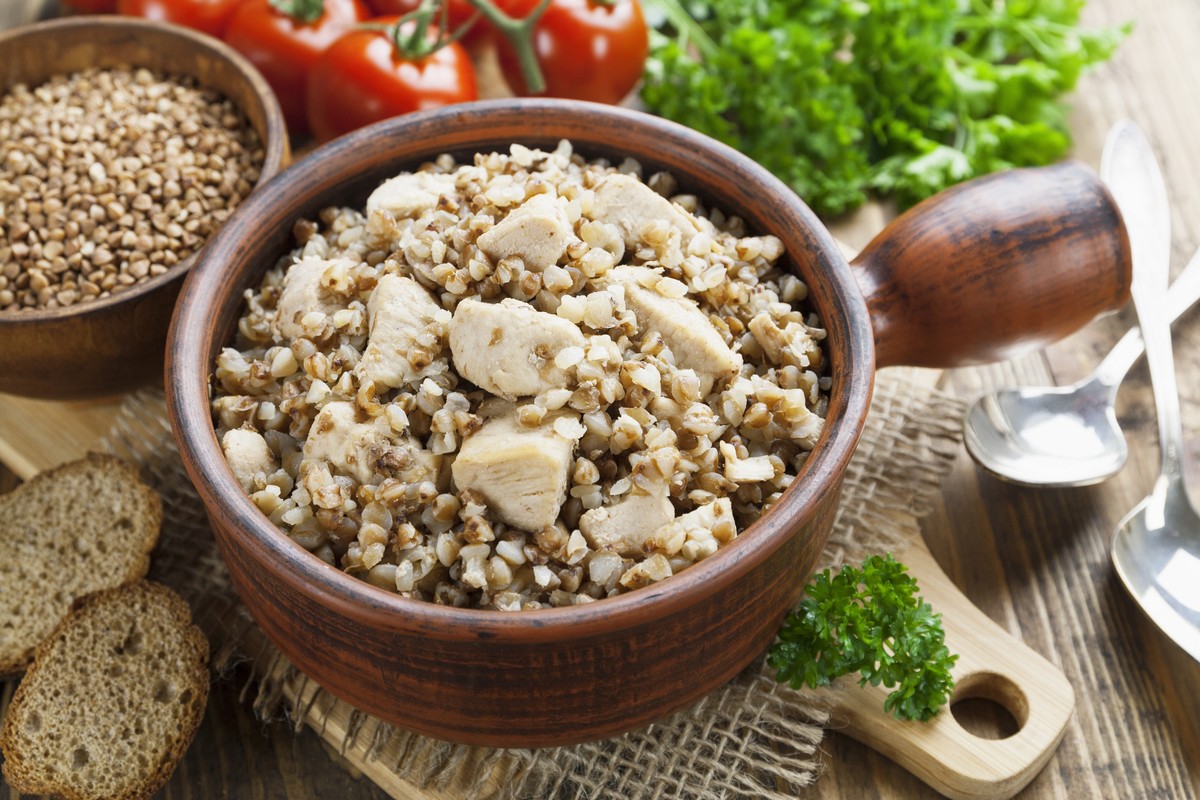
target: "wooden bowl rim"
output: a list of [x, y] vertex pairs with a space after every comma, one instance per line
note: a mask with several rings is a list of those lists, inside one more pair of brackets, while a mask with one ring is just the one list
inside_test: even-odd
[[[61, 31], [83, 29], [98, 36], [122, 31], [147, 32], [188, 41], [210, 52], [215, 58], [229, 62], [252, 89], [256, 101], [261, 107], [265, 121], [264, 156], [259, 178], [251, 193], [284, 168], [289, 158], [290, 146], [281, 108], [269, 84], [253, 64], [240, 53], [220, 40], [202, 33], [176, 24], [133, 17], [110, 15], [75, 15], [67, 17], [42, 21], [0, 32], [0, 58], [9, 42], [24, 38], [45, 38], [52, 41]], [[103, 314], [115, 307], [149, 295], [187, 274], [213, 235], [198, 249], [162, 274], [133, 285], [130, 289], [103, 298], [52, 309], [25, 309], [7, 312], [0, 310], [0, 327], [43, 324], [68, 318], [81, 319]], [[8, 86], [0, 86], [0, 93], [7, 94]], [[238, 109], [248, 117], [247, 109]], [[102, 63], [95, 66], [112, 66]]]
[[[218, 539], [224, 526], [244, 533], [237, 546], [251, 549], [253, 561], [323, 606], [376, 630], [414, 632], [444, 640], [481, 640], [514, 643], [579, 640], [643, 625], [678, 611], [738, 580], [768, 559], [796, 529], [778, 516], [789, 511], [799, 519], [816, 507], [826, 492], [836, 491], [862, 430], [873, 385], [874, 343], [867, 306], [843, 252], [817, 216], [781, 181], [738, 151], [676, 123], [626, 108], [552, 99], [507, 99], [476, 102], [416, 113], [378, 123], [325, 144], [280, 173], [244, 202], [215, 235], [187, 279], [172, 322], [167, 354], [167, 406], [183, 462], [205, 504]], [[449, 607], [390, 594], [321, 561], [282, 533], [253, 503], [233, 477], [216, 436], [209, 404], [209, 333], [206, 323], [216, 319], [218, 309], [243, 298], [216, 296], [216, 277], [240, 270], [239, 239], [262, 234], [261, 212], [289, 201], [299, 177], [314, 169], [327, 176], [352, 177], [356, 155], [403, 140], [414, 130], [451, 126], [471, 117], [496, 117], [519, 124], [534, 112], [584, 116], [626, 126], [648, 127], [660, 138], [721, 161], [766, 187], [806, 226], [814, 245], [813, 257], [835, 288], [831, 295], [840, 304], [846, 339], [840, 346], [845, 384], [832, 396], [827, 425], [812, 455], [777, 505], [712, 556], [660, 584], [584, 605], [513, 612]], [[443, 151], [433, 142], [423, 154], [404, 158], [409, 166]], [[497, 149], [521, 138], [516, 135], [496, 143]], [[270, 264], [253, 267], [259, 276]], [[211, 345], [214, 358], [222, 343]]]

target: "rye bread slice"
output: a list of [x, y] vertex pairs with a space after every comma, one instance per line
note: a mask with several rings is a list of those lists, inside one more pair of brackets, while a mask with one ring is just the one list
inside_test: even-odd
[[145, 576], [162, 521], [161, 501], [156, 492], [142, 483], [133, 467], [109, 455], [91, 454], [84, 458], [41, 473], [0, 499], [0, 678], [19, 673], [29, 664], [35, 649], [68, 613], [75, 599], [95, 591], [115, 587]]
[[0, 730], [4, 778], [19, 792], [35, 794], [54, 793], [71, 800], [136, 800], [149, 797], [169, 779], [203, 718], [209, 687], [207, 640], [193, 623], [187, 603], [169, 588], [146, 580], [82, 597], [65, 620], [38, 649], [33, 664], [22, 679]]

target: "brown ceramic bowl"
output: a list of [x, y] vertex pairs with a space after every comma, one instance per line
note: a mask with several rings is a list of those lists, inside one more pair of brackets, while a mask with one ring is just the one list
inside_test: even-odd
[[[185, 464], [202, 497], [238, 593], [268, 636], [293, 663], [331, 692], [361, 709], [413, 731], [460, 742], [512, 746], [549, 746], [609, 736], [652, 722], [712, 691], [764, 652], [822, 551], [838, 506], [840, 486], [867, 412], [877, 364], [945, 364], [1001, 357], [1015, 341], [1036, 347], [1126, 302], [1129, 280], [1128, 244], [1115, 206], [1091, 170], [1077, 164], [1014, 173], [951, 192], [909, 214], [878, 238], [852, 268], [828, 231], [789, 189], [741, 154], [683, 127], [629, 110], [571, 102], [507, 100], [459, 106], [384, 122], [322, 147], [260, 189], [228, 222], [194, 266], [178, 307], [168, 350], [168, 410]], [[826, 432], [780, 503], [716, 555], [657, 585], [583, 606], [512, 613], [452, 608], [400, 598], [326, 565], [279, 532], [242, 492], [222, 456], [209, 408], [210, 380], [216, 353], [232, 339], [245, 288], [257, 285], [264, 271], [290, 248], [293, 222], [333, 203], [361, 207], [377, 182], [439, 154], [505, 150], [513, 142], [551, 147], [564, 137], [587, 157], [636, 157], [650, 170], [670, 169], [684, 188], [744, 216], [751, 229], [780, 236], [825, 325], [833, 389]]]
[[[117, 393], [161, 377], [167, 329], [184, 276], [195, 260], [195, 253], [166, 272], [119, 294], [66, 308], [0, 313], [0, 392], [51, 398], [77, 398]], [[279, 105], [265, 80], [245, 58], [218, 40], [181, 27], [131, 18], [81, 16], [40, 23], [0, 33], [0, 96], [18, 82], [36, 86], [53, 76], [94, 67], [141, 66], [160, 72], [192, 76], [201, 84], [219, 91], [241, 108], [263, 142], [265, 155], [261, 172], [263, 181], [280, 170], [289, 160], [288, 138]]]

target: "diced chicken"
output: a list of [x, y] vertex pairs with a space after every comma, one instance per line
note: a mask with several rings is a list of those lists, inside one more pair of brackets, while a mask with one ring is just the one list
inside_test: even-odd
[[359, 422], [353, 403], [338, 401], [327, 404], [317, 416], [313, 423], [303, 449], [304, 459], [320, 459], [326, 462], [332, 470], [354, 477], [359, 483], [368, 483], [375, 474], [398, 478], [406, 482], [432, 481], [437, 484], [441, 458], [427, 452], [407, 437], [395, 443], [371, 422]]
[[630, 494], [614, 505], [592, 509], [584, 513], [579, 520], [579, 529], [595, 549], [607, 548], [629, 557], [643, 555], [643, 545], [655, 531], [672, 520], [674, 516], [674, 508], [668, 496], [667, 488], [664, 483], [654, 494]]
[[[411, 278], [387, 274], [380, 279], [368, 302], [369, 324], [369, 337], [366, 350], [355, 369], [361, 382], [374, 381], [378, 386], [394, 388], [418, 383], [427, 373], [422, 369], [415, 368], [409, 358], [418, 345], [419, 336], [432, 324], [449, 316], [428, 291]], [[439, 337], [428, 363], [446, 344]]]
[[654, 531], [649, 539], [656, 547], [672, 555], [679, 552], [691, 532], [704, 530], [717, 533], [726, 538], [731, 532], [736, 530], [736, 524], [732, 514], [731, 502], [728, 497], [721, 497], [708, 504], [681, 515]]
[[313, 312], [331, 314], [343, 307], [343, 303], [320, 284], [327, 270], [341, 263], [352, 266], [348, 259], [327, 260], [318, 258], [303, 258], [292, 265], [286, 272], [281, 293], [276, 306], [276, 332], [286, 340], [294, 340], [305, 335], [301, 321], [306, 313]]
[[230, 429], [223, 435], [221, 443], [227, 461], [235, 477], [244, 490], [249, 493], [255, 490], [257, 478], [271, 475], [278, 467], [275, 457], [263, 436], [254, 430], [246, 428]]
[[421, 171], [399, 175], [384, 182], [369, 196], [365, 207], [369, 217], [384, 212], [397, 219], [416, 217], [437, 207], [441, 196], [454, 192], [454, 178], [449, 175]]
[[699, 230], [699, 226], [691, 215], [634, 177], [622, 174], [612, 174], [605, 178], [595, 189], [591, 215], [593, 219], [613, 224], [618, 228], [627, 248], [637, 247], [646, 224], [652, 220], [662, 220], [679, 231], [684, 249]]
[[724, 476], [729, 480], [739, 483], [765, 481], [775, 477], [775, 470], [768, 455], [739, 459], [734, 446], [727, 442], [720, 442], [720, 451], [725, 461]]
[[701, 382], [701, 393], [707, 395], [717, 380], [737, 375], [742, 365], [742, 356], [732, 351], [698, 305], [690, 299], [667, 297], [642, 283], [651, 283], [656, 274], [649, 267], [623, 266], [610, 271], [608, 278], [624, 286], [626, 306], [633, 310], [643, 335], [653, 331], [660, 333], [673, 354], [678, 367], [694, 370]]
[[564, 212], [548, 194], [536, 195], [514, 210], [493, 227], [478, 237], [476, 245], [494, 261], [511, 256], [519, 256], [523, 261], [526, 269], [538, 272], [556, 264], [564, 254], [572, 233], [572, 229]]
[[568, 489], [568, 475], [577, 441], [561, 436], [550, 421], [533, 428], [522, 426], [513, 407], [505, 413], [487, 420], [479, 430], [465, 439], [451, 468], [455, 484], [459, 490], [472, 489], [479, 492], [498, 519], [518, 529], [535, 532], [553, 524], [557, 520]]
[[539, 311], [526, 303], [508, 297], [497, 305], [468, 298], [459, 303], [450, 323], [449, 339], [454, 365], [459, 374], [490, 393], [512, 401], [569, 385], [571, 366], [558, 357], [560, 352], [571, 347], [583, 350], [587, 341], [576, 325], [555, 315]]

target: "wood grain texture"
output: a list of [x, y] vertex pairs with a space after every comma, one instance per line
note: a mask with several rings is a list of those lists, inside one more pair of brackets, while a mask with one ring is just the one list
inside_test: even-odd
[[1045, 168], [1009, 170], [955, 186], [915, 206], [886, 227], [852, 262], [872, 317], [877, 366], [949, 367], [991, 362], [1036, 350], [1079, 329], [1103, 311], [1119, 309], [1128, 302], [1131, 256], [1119, 212], [1096, 172], [1077, 161], [1068, 161]]
[[[1144, 367], [1135, 368], [1121, 394], [1120, 418], [1131, 445], [1130, 461], [1120, 475], [1096, 488], [1046, 491], [1012, 488], [977, 471], [964, 452], [947, 482], [940, 505], [923, 526], [930, 549], [958, 587], [993, 620], [1064, 670], [1075, 691], [1078, 705], [1062, 742], [1047, 766], [1019, 796], [1027, 800], [1074, 800], [1078, 798], [1200, 797], [1200, 667], [1162, 637], [1121, 592], [1106, 562], [1111, 527], [1148, 490], [1158, 465], [1153, 408]], [[1200, 5], [1192, 0], [1090, 0], [1084, 17], [1088, 24], [1110, 24], [1138, 17], [1138, 28], [1110, 65], [1085, 78], [1073, 101], [1077, 157], [1095, 167], [1108, 125], [1129, 115], [1145, 128], [1161, 156], [1173, 204], [1174, 262], [1177, 272], [1200, 242], [1200, 159], [1194, 140], [1200, 125], [1200, 59], [1195, 54], [1195, 32], [1200, 29]], [[380, 800], [385, 794], [365, 780], [350, 780], [307, 729], [294, 736], [287, 724], [260, 725], [237, 697], [246, 676], [237, 674], [215, 685], [206, 723], [162, 798], [220, 797], [301, 800], [322, 797]], [[949, 372], [941, 385], [969, 400], [989, 388], [1023, 383], [1070, 382], [1086, 374], [1133, 321], [1125, 312], [1098, 322], [1042, 354], [997, 366]], [[832, 732], [825, 741], [828, 769], [817, 783], [797, 795], [818, 800], [858, 800], [865, 797], [934, 798], [936, 793], [895, 763], [847, 737]], [[1179, 365], [1190, 480], [1200, 480], [1195, 461], [1200, 445], [1200, 314], [1192, 314], [1176, 325], [1176, 358]], [[889, 216], [883, 206], [871, 205], [834, 227], [836, 233], [857, 249], [865, 244]], [[978, 709], [972, 728], [991, 736], [1005, 727], [1005, 716]], [[8, 411], [0, 397], [0, 430], [9, 421]], [[11, 682], [0, 690], [0, 705], [11, 692]], [[0, 785], [0, 800], [13, 800], [13, 794]], [[397, 789], [397, 797], [420, 797]], [[0, 1], [0, 13], [13, 8]]]

